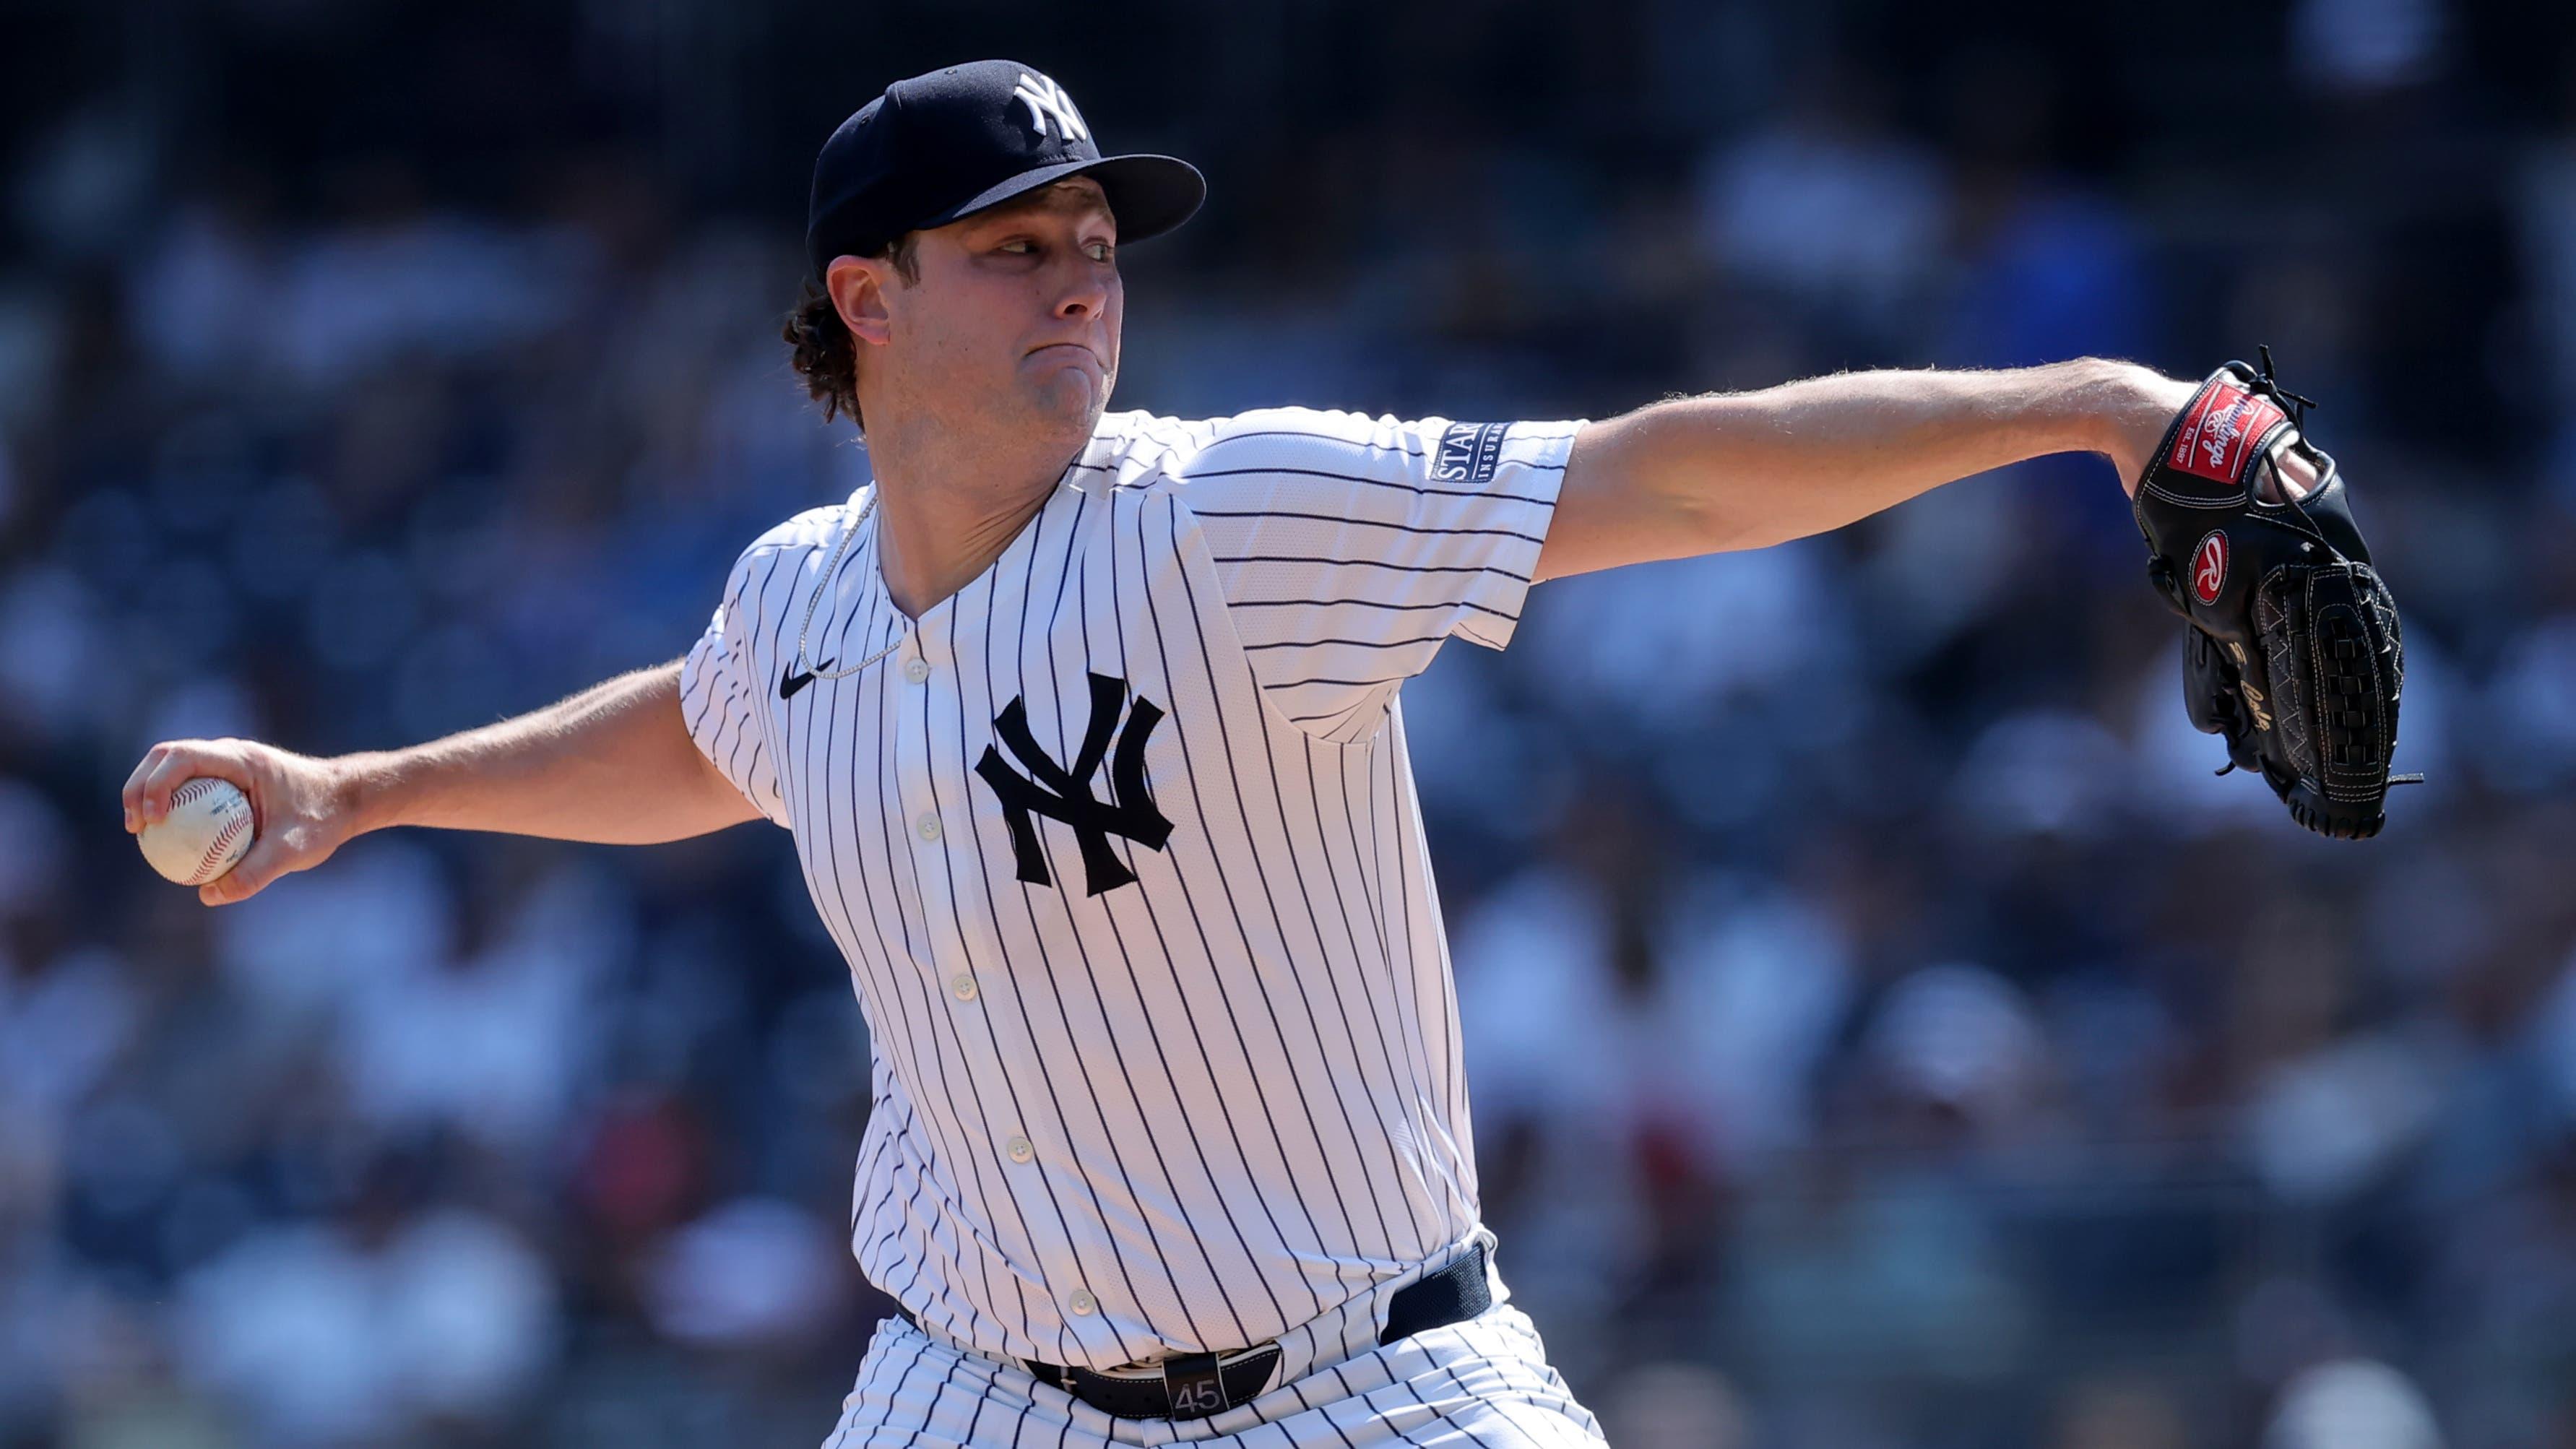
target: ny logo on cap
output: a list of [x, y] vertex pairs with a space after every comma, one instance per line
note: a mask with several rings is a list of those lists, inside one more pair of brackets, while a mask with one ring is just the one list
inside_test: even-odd
[[1063, 141], [1070, 142], [1090, 139], [1090, 134], [1070, 96], [1052, 78], [1021, 72], [1018, 77], [1012, 98], [1028, 104], [1030, 125], [1043, 138], [1047, 131], [1046, 118], [1053, 116]]

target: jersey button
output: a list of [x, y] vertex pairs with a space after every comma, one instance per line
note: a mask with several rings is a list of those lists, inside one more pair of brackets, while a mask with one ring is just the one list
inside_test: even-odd
[[1071, 1312], [1078, 1316], [1088, 1316], [1097, 1309], [1097, 1300], [1088, 1289], [1077, 1289], [1069, 1296], [1068, 1305]]
[[1009, 1139], [1007, 1146], [1008, 1157], [1015, 1163], [1025, 1164], [1031, 1161], [1034, 1154], [1032, 1144], [1023, 1136], [1015, 1135]]
[[930, 672], [930, 667], [926, 660], [916, 657], [906, 662], [903, 667], [903, 674], [910, 682], [919, 683], [925, 680]]
[[936, 841], [941, 837], [942, 827], [939, 819], [935, 813], [925, 813], [916, 820], [916, 831], [924, 841]]
[[976, 999], [978, 992], [977, 983], [971, 974], [960, 973], [953, 978], [951, 984], [952, 993], [960, 1002], [970, 1002]]

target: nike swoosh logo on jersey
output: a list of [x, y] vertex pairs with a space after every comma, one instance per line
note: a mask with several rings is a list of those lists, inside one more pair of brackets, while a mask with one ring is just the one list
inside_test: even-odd
[[[779, 687], [780, 699], [792, 698], [795, 694], [813, 681], [816, 676], [811, 672], [796, 672], [792, 663], [784, 669]], [[837, 663], [837, 659], [828, 659], [817, 664], [816, 669], [830, 669]]]

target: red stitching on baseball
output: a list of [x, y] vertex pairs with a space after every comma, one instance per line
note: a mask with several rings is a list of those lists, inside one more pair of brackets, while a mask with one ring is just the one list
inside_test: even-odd
[[234, 818], [226, 824], [211, 843], [189, 883], [202, 884], [206, 879], [206, 874], [216, 860], [249, 823], [246, 814]]

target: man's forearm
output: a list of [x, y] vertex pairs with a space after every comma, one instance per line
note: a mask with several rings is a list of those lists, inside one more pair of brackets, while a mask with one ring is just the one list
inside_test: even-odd
[[1594, 425], [1578, 437], [1557, 527], [1574, 524], [1561, 548], [1553, 528], [1543, 574], [1553, 576], [1648, 559], [1760, 547], [1841, 527], [1956, 479], [2036, 456], [2071, 450], [2109, 454], [2126, 484], [2192, 387], [2131, 364], [2087, 359], [2007, 371], [1895, 370], [1837, 374], [1752, 392], [1670, 400]]
[[[1726, 486], [1697, 488], [1719, 512], [1710, 522], [1735, 547], [1758, 546], [1835, 529], [1957, 479], [2034, 457], [2068, 451], [2106, 451], [2111, 439], [2106, 420], [2130, 408], [2138, 369], [2090, 359], [2010, 371], [1877, 371], [1820, 377], [1754, 393], [1682, 400], [1660, 406], [1654, 426], [1671, 428], [1674, 441], [1657, 454], [1657, 465], [1671, 472], [1664, 485], [1686, 493], [1720, 475], [1759, 481], [1758, 491]], [[1737, 499], [1757, 506], [1729, 508]]]
[[360, 831], [407, 825], [490, 831], [609, 843], [651, 843], [683, 838], [749, 819], [755, 811], [692, 744], [680, 714], [677, 662], [614, 678], [542, 710], [403, 750], [350, 756], [331, 762], [341, 771], [354, 821]]

